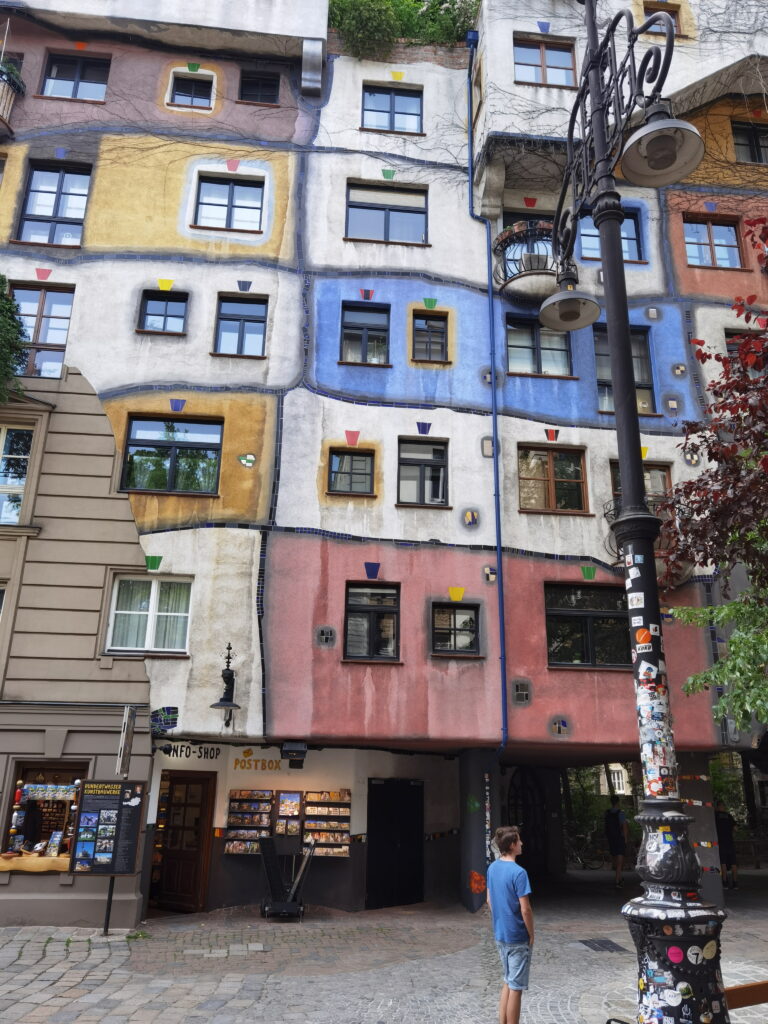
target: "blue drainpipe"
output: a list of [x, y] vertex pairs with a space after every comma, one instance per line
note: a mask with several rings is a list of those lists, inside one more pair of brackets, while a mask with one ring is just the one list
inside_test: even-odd
[[491, 225], [489, 220], [475, 213], [473, 196], [474, 146], [472, 71], [479, 35], [477, 31], [469, 31], [466, 36], [466, 42], [470, 52], [467, 80], [468, 126], [468, 194], [469, 214], [472, 219], [484, 224], [486, 236], [487, 280], [487, 295], [490, 336], [491, 390], [495, 531], [500, 654], [501, 690], [501, 714], [502, 726], [499, 753], [503, 751], [508, 741], [507, 668], [505, 624], [505, 611], [500, 486], [497, 391], [496, 378], [496, 340], [491, 248]]

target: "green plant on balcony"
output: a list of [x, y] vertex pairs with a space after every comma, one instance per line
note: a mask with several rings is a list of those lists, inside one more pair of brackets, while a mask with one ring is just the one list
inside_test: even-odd
[[25, 86], [17, 67], [13, 63], [6, 61], [0, 61], [0, 81], [4, 81], [8, 83], [14, 91], [20, 94], [24, 94], [25, 90]]
[[338, 30], [352, 55], [359, 58], [388, 56], [397, 38], [404, 38], [413, 43], [452, 44], [463, 40], [468, 30], [473, 26], [479, 6], [479, 0], [330, 0], [329, 24]]

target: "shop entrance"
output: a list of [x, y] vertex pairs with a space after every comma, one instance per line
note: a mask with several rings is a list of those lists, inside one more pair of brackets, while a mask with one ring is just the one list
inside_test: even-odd
[[205, 909], [210, 849], [213, 806], [216, 777], [215, 773], [176, 771], [162, 771], [154, 846], [150, 903], [158, 908], [186, 912], [195, 912]]
[[520, 766], [515, 769], [509, 784], [508, 797], [508, 822], [520, 826], [524, 843], [524, 852], [520, 859], [521, 864], [533, 877], [540, 877], [547, 873], [548, 853], [548, 824], [546, 794], [536, 769], [528, 766]]
[[366, 909], [372, 909], [423, 902], [423, 876], [424, 872], [423, 849], [423, 782], [419, 780], [372, 779], [368, 783], [367, 894]]

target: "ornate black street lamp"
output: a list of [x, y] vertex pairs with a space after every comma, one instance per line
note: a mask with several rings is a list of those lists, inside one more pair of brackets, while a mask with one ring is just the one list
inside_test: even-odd
[[[701, 870], [687, 834], [690, 821], [679, 798], [677, 765], [669, 713], [668, 688], [654, 554], [660, 523], [646, 505], [620, 226], [624, 216], [613, 173], [620, 163], [622, 176], [639, 185], [657, 187], [678, 182], [696, 168], [704, 153], [704, 144], [693, 126], [672, 118], [660, 94], [671, 64], [675, 26], [669, 14], [657, 11], [636, 29], [629, 9], [617, 13], [600, 41], [596, 21], [596, 0], [579, 0], [585, 7], [588, 44], [582, 79], [570, 119], [567, 143], [567, 164], [553, 229], [553, 251], [558, 261], [558, 280], [564, 288], [541, 305], [540, 322], [557, 330], [572, 330], [594, 323], [601, 311], [596, 299], [576, 289], [578, 281], [573, 252], [579, 218], [588, 212], [599, 229], [621, 485], [620, 510], [611, 527], [624, 563], [644, 787], [643, 811], [637, 818], [644, 830], [637, 864], [645, 894], [622, 907], [639, 955], [637, 1024], [728, 1024], [720, 969], [720, 932], [725, 911], [701, 900]], [[636, 60], [634, 49], [640, 35], [651, 30], [665, 37]], [[624, 141], [633, 116], [643, 113], [646, 122]], [[621, 54], [618, 39], [622, 25], [626, 35]]]
[[231, 669], [232, 653], [232, 648], [229, 642], [226, 647], [225, 666], [221, 674], [224, 686], [222, 697], [216, 702], [210, 705], [211, 709], [221, 710], [224, 714], [224, 724], [227, 728], [231, 723], [234, 710], [239, 710], [240, 706], [234, 700], [235, 672]]

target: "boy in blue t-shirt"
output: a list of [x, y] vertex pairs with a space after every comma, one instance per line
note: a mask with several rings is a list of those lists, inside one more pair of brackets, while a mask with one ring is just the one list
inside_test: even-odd
[[530, 960], [534, 938], [533, 912], [530, 901], [531, 889], [527, 872], [515, 862], [523, 850], [518, 827], [507, 826], [496, 830], [494, 839], [501, 857], [489, 866], [487, 874], [487, 901], [492, 914], [494, 934], [502, 965], [504, 976], [499, 1005], [499, 1024], [519, 1024], [522, 994], [528, 987]]

